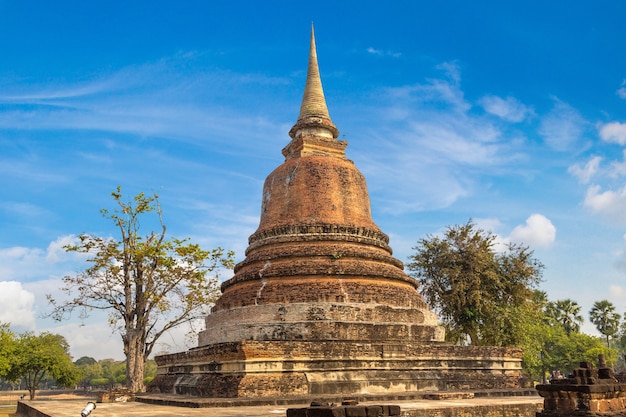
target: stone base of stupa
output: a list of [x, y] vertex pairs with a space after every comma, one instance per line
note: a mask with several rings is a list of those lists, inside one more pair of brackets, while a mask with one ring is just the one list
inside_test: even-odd
[[346, 341], [261, 341], [252, 340], [203, 346], [185, 352], [155, 357], [159, 368], [157, 376], [147, 388], [150, 393], [167, 393], [200, 397], [225, 398], [247, 398], [340, 395], [397, 394], [424, 391], [447, 391], [518, 388], [521, 369], [521, 350], [516, 348], [464, 347], [441, 344], [399, 344]]

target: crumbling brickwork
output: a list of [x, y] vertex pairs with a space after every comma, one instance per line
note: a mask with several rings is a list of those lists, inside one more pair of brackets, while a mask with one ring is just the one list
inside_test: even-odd
[[599, 355], [599, 369], [594, 368], [590, 362], [581, 362], [579, 367], [569, 376], [564, 378], [551, 380], [550, 384], [538, 385], [537, 390], [544, 399], [544, 406], [541, 412], [537, 413], [537, 417], [593, 416], [618, 417], [626, 416], [626, 384], [619, 382], [615, 377], [611, 368], [607, 368], [603, 355]]

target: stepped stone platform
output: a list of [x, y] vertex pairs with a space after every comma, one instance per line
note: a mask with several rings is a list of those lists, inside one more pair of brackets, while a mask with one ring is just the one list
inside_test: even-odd
[[440, 344], [399, 344], [366, 342], [319, 341], [250, 341], [217, 344], [156, 358], [158, 366], [167, 372], [157, 376], [157, 382], [152, 384], [150, 392], [172, 393], [202, 397], [223, 398], [280, 396], [288, 393], [290, 397], [307, 395], [396, 393], [420, 391], [508, 388], [513, 389], [519, 386], [519, 364], [522, 350], [516, 349], [481, 347], [463, 347]]

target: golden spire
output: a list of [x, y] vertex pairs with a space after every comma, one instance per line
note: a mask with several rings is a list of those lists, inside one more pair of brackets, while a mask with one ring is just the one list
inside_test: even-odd
[[338, 134], [338, 130], [331, 120], [326, 103], [323, 91], [317, 58], [313, 24], [312, 24], [309, 59], [306, 83], [299, 115], [298, 120], [289, 133], [293, 139], [300, 129], [306, 127], [323, 127], [331, 132], [333, 138], [337, 138]]

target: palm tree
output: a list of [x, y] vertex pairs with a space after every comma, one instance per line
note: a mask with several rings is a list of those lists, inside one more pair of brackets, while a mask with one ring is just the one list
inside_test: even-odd
[[570, 299], [563, 299], [549, 304], [546, 309], [546, 313], [562, 326], [568, 336], [572, 333], [579, 333], [581, 324], [584, 322], [584, 317], [580, 314], [581, 310], [580, 304]]
[[610, 349], [610, 337], [616, 334], [619, 329], [619, 324], [621, 317], [621, 315], [615, 312], [615, 306], [607, 300], [603, 300], [595, 302], [589, 313], [591, 322], [595, 325], [599, 332], [606, 337], [607, 345]]

